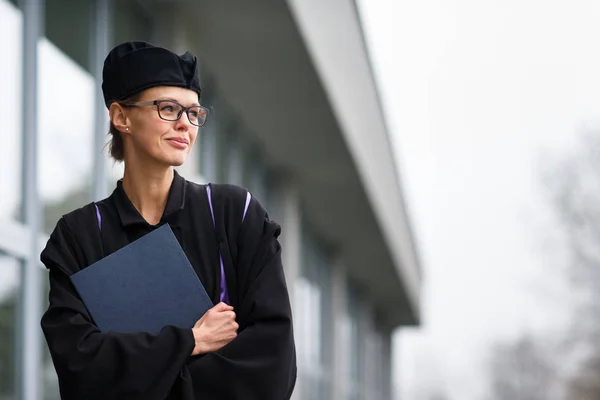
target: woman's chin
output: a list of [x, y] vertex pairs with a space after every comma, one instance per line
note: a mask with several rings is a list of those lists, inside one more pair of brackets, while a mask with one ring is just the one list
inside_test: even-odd
[[163, 162], [172, 166], [177, 167], [182, 165], [185, 161], [187, 157], [187, 152], [170, 152], [170, 154], [164, 154], [161, 158]]
[[185, 161], [186, 157], [176, 157], [178, 158], [173, 158], [170, 163], [171, 166], [176, 167], [181, 166]]

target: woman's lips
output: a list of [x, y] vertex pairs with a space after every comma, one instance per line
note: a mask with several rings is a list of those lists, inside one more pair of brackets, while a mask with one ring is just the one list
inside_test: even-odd
[[179, 149], [183, 149], [187, 148], [188, 144], [188, 142], [186, 139], [180, 138], [171, 138], [166, 140], [174, 147]]

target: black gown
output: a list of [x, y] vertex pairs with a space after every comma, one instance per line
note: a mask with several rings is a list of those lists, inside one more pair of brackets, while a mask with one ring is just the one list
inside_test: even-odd
[[[58, 377], [62, 399], [112, 399], [158, 399], [249, 399], [289, 399], [295, 385], [297, 370], [290, 303], [281, 262], [281, 248], [277, 239], [281, 228], [269, 219], [265, 209], [253, 197], [242, 224], [246, 190], [230, 185], [211, 185], [216, 228], [213, 224], [205, 186], [189, 182], [175, 173], [163, 215], [159, 224], [151, 226], [144, 220], [126, 196], [120, 181], [111, 196], [97, 204], [102, 218], [102, 228], [98, 230], [96, 209], [93, 203], [65, 215], [59, 221], [41, 255], [41, 260], [49, 270], [50, 283], [49, 306], [42, 318], [41, 323]], [[165, 223], [169, 224], [214, 303], [219, 302], [220, 288], [219, 249], [223, 258], [229, 299], [234, 309], [239, 327], [237, 338], [217, 352], [193, 357], [194, 339], [191, 330], [167, 325], [156, 335], [144, 333], [101, 333], [93, 322], [68, 277]]]

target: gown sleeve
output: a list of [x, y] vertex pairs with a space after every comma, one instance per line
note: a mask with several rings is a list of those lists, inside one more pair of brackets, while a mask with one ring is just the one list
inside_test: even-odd
[[49, 298], [49, 307], [42, 317], [41, 324], [58, 377], [62, 400], [81, 399], [165, 399], [169, 395], [173, 382], [177, 380], [194, 347], [194, 338], [191, 330], [166, 325], [157, 335], [142, 333], [102, 333], [93, 323], [84, 305], [65, 271], [73, 271], [79, 268], [81, 253], [67, 224], [61, 218], [41, 255], [41, 260], [49, 270], [50, 289]]
[[240, 327], [236, 339], [218, 351], [196, 359], [189, 363], [186, 368], [193, 386], [194, 398], [217, 399], [282, 400], [290, 398], [295, 385], [297, 370], [290, 301], [286, 285], [281, 258], [281, 248], [277, 238], [281, 229], [277, 224], [268, 220], [266, 213], [258, 203], [250, 206], [248, 216], [237, 237], [238, 255], [236, 273], [240, 300], [235, 310], [238, 323]]

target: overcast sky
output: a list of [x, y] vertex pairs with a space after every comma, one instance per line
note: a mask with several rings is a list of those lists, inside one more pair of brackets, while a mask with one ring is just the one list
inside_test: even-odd
[[400, 169], [421, 254], [425, 276], [423, 288], [423, 326], [396, 335], [396, 379], [406, 400], [417, 399], [424, 386], [439, 386], [454, 399], [466, 400], [476, 398], [483, 391], [483, 355], [494, 341], [515, 336], [524, 331], [557, 329], [564, 320], [559, 279], [542, 253], [543, 244], [553, 227], [540, 177], [546, 159], [567, 154], [580, 130], [600, 126], [600, 57], [597, 40], [600, 35], [600, 3], [593, 0], [550, 1], [536, 0], [367, 0], [359, 3], [386, 113], [398, 156]]

